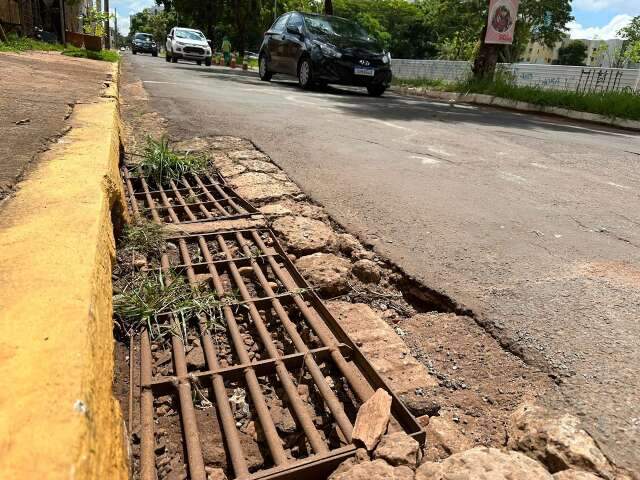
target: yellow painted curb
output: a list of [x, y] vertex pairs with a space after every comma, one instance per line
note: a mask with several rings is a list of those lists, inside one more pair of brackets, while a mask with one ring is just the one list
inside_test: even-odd
[[111, 213], [122, 211], [124, 203], [118, 172], [119, 146], [119, 123], [117, 99], [110, 97], [93, 104], [77, 105], [71, 117], [71, 130], [44, 155], [35, 171], [23, 182], [14, 197], [5, 204], [0, 222], [0, 379], [0, 477], [10, 479], [120, 479], [128, 476], [121, 412], [112, 394], [113, 361], [111, 269], [115, 251]]

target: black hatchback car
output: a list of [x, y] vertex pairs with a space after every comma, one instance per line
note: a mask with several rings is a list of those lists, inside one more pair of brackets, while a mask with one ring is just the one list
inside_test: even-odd
[[158, 54], [158, 49], [157, 44], [152, 35], [147, 33], [135, 33], [132, 42], [131, 46], [131, 50], [134, 55], [138, 53], [151, 53], [155, 58]]
[[392, 78], [390, 53], [384, 51], [372, 37], [358, 24], [340, 17], [294, 12], [290, 12], [280, 16], [266, 33], [259, 53], [259, 66], [260, 78], [265, 81], [269, 81], [273, 74], [279, 73], [297, 76], [301, 87], [307, 89], [315, 85], [340, 84], [366, 87], [371, 96], [381, 96], [389, 86]]

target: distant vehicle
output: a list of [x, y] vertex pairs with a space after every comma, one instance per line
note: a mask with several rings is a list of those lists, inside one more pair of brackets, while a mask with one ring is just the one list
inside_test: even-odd
[[210, 42], [200, 30], [177, 27], [172, 29], [167, 37], [166, 44], [166, 61], [175, 63], [180, 59], [194, 61], [200, 66], [204, 60], [205, 66], [210, 66], [212, 61], [212, 54]]
[[158, 47], [156, 42], [151, 34], [145, 33], [135, 33], [132, 42], [131, 46], [131, 50], [134, 55], [138, 53], [151, 53], [153, 57], [157, 57], [158, 53]]
[[391, 65], [391, 55], [382, 49], [378, 44], [364, 29], [354, 22], [338, 17], [294, 12], [290, 12], [280, 16], [265, 34], [259, 55], [259, 66], [260, 78], [265, 81], [269, 81], [273, 74], [281, 73], [297, 76], [301, 87], [307, 89], [317, 85], [321, 86], [331, 83], [366, 87], [371, 96], [381, 96], [389, 86], [392, 78]]

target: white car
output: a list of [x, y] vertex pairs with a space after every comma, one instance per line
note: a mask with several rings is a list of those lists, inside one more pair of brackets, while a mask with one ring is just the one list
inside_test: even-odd
[[166, 41], [166, 61], [175, 63], [180, 59], [194, 61], [200, 66], [204, 60], [205, 65], [210, 66], [212, 59], [212, 51], [208, 41], [201, 31], [193, 29], [179, 27], [175, 27], [170, 31]]

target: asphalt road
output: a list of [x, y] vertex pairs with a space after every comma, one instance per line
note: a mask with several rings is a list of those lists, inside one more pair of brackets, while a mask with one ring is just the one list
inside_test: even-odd
[[477, 107], [411, 99], [390, 94], [375, 100], [355, 90], [336, 89], [320, 92], [302, 92], [289, 78], [264, 84], [254, 76], [226, 69], [198, 67], [190, 63], [168, 64], [161, 59], [139, 56], [126, 59], [125, 70], [143, 81], [154, 109], [169, 120], [171, 133], [177, 136], [228, 134], [249, 138], [274, 159], [309, 195], [325, 206], [333, 217], [420, 280], [473, 311], [479, 322], [511, 350], [559, 377], [561, 396], [546, 399], [552, 407], [568, 408], [582, 418], [585, 426], [615, 463], [640, 470], [640, 342], [640, 137], [633, 133], [545, 117]]

